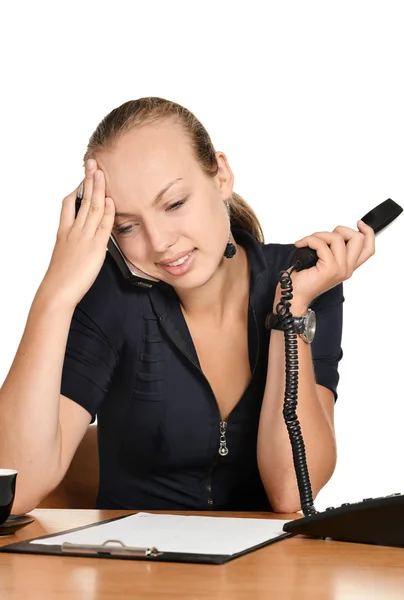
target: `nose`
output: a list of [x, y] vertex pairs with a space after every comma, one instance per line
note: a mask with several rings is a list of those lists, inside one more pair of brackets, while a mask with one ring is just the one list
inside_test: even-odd
[[173, 235], [162, 227], [157, 225], [153, 223], [148, 223], [145, 227], [149, 243], [151, 249], [155, 255], [164, 254], [168, 248], [174, 244]]

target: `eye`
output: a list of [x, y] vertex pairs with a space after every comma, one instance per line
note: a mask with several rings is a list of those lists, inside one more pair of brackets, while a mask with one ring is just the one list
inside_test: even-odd
[[181, 206], [187, 201], [188, 197], [187, 197], [182, 200], [175, 202], [166, 209], [170, 211], [178, 209]]
[[117, 233], [118, 235], [122, 235], [131, 231], [132, 227], [131, 225], [123, 227], [117, 229]]
[[[178, 201], [167, 207], [166, 211], [172, 211], [176, 210], [182, 206], [188, 200], [189, 196], [187, 196], [187, 197], [179, 201]], [[129, 226], [124, 226], [116, 229], [118, 235], [124, 235], [131, 232], [133, 228], [135, 228], [138, 226], [127, 225]]]

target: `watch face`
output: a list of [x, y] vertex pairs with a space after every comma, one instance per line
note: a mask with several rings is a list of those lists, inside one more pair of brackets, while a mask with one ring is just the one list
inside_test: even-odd
[[316, 326], [316, 316], [314, 311], [309, 311], [309, 313], [307, 317], [307, 327], [306, 338], [310, 343], [313, 339], [315, 334]]

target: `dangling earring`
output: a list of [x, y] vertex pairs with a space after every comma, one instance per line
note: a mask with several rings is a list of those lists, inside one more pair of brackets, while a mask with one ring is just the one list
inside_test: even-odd
[[[228, 259], [233, 257], [236, 253], [236, 248], [234, 244], [230, 241], [231, 239], [231, 231], [230, 229], [228, 242], [227, 244], [224, 253], [224, 257], [228, 258]], [[226, 202], [226, 206], [228, 213], [229, 219], [230, 221], [230, 207], [228, 202]]]

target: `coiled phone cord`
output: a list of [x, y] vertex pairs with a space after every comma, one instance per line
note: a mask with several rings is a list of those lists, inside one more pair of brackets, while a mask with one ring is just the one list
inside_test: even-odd
[[289, 271], [284, 270], [279, 273], [279, 279], [281, 290], [281, 300], [276, 306], [276, 312], [281, 323], [285, 338], [285, 347], [286, 377], [283, 413], [291, 444], [294, 464], [299, 492], [302, 511], [305, 517], [318, 513], [314, 506], [310, 479], [306, 459], [306, 453], [300, 425], [296, 412], [298, 393], [298, 347], [297, 334], [294, 330], [293, 316], [289, 309], [291, 305], [290, 301], [293, 297], [293, 285], [290, 275], [296, 268], [296, 264]]

